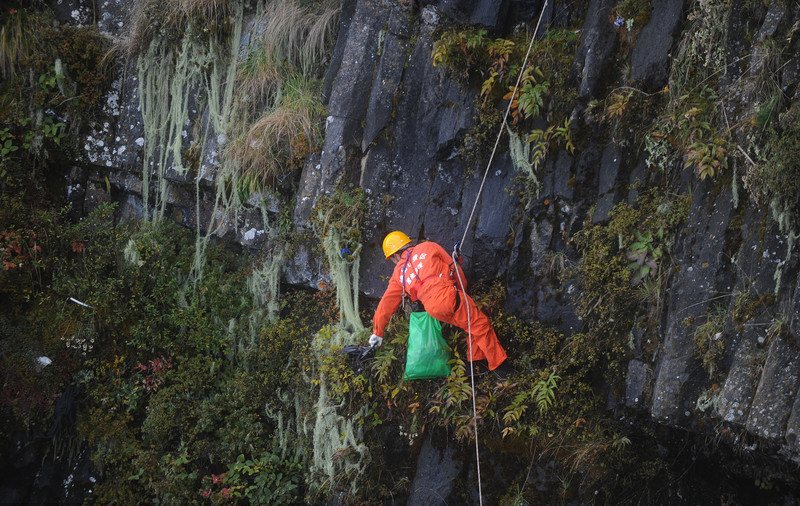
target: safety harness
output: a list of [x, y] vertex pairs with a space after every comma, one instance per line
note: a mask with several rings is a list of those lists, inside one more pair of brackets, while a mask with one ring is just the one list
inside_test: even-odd
[[[431, 275], [421, 280], [418, 269], [412, 264], [418, 283], [414, 289], [414, 293], [411, 293], [411, 287], [407, 292], [406, 287], [406, 274], [407, 266], [413, 252], [413, 247], [406, 250], [407, 254], [401, 271], [402, 275], [402, 287], [403, 291], [402, 306], [405, 309], [405, 301], [407, 293], [412, 302], [418, 301], [418, 291], [424, 284], [433, 279], [438, 279], [442, 277], [441, 273], [437, 275]], [[458, 310], [461, 302], [458, 293], [458, 286], [455, 280], [453, 280], [453, 272], [457, 270], [456, 260], [454, 259], [449, 265], [450, 272], [449, 277], [453, 282], [453, 286], [456, 290], [456, 299], [454, 311]], [[459, 258], [459, 264], [461, 263]]]

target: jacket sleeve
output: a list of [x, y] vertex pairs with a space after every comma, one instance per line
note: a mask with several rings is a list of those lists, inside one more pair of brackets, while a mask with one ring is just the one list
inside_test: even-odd
[[401, 285], [396, 276], [393, 275], [389, 282], [388, 286], [377, 307], [373, 320], [373, 334], [383, 337], [385, 328], [394, 313], [402, 302], [403, 290]]

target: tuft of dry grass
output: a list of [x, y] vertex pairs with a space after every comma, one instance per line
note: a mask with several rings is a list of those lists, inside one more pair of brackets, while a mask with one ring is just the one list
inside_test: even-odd
[[238, 133], [232, 135], [233, 140], [227, 147], [223, 155], [244, 180], [266, 185], [272, 183], [283, 173], [297, 166], [320, 140], [320, 118], [324, 115], [318, 78], [323, 69], [322, 63], [335, 36], [341, 5], [331, 0], [307, 6], [296, 0], [275, 0], [266, 7], [257, 25], [263, 27], [259, 35], [258, 44], [240, 64], [237, 72], [236, 117], [242, 118]]
[[229, 146], [225, 153], [228, 162], [238, 167], [240, 173], [252, 180], [257, 180], [264, 184], [269, 184], [282, 174], [289, 158], [306, 155], [297, 151], [303, 147], [316, 143], [320, 136], [318, 123], [325, 110], [319, 100], [318, 81], [311, 81], [296, 75], [282, 84], [275, 106], [266, 112]]
[[311, 72], [324, 56], [327, 47], [335, 35], [341, 5], [334, 2], [325, 2], [313, 9], [305, 7], [295, 0], [277, 0], [269, 5], [264, 14], [265, 25], [263, 36], [265, 46], [277, 61], [285, 61], [307, 73]]
[[237, 84], [236, 91], [240, 117], [249, 116], [267, 107], [279, 90], [280, 84], [284, 77], [284, 73], [281, 62], [277, 61], [272, 54], [268, 53], [265, 47], [261, 46], [248, 55], [239, 65], [236, 78]]
[[36, 42], [36, 35], [35, 30], [36, 24], [25, 9], [20, 10], [12, 9], [0, 29], [0, 73], [5, 80], [14, 75], [16, 67], [19, 61], [29, 55], [33, 49]]

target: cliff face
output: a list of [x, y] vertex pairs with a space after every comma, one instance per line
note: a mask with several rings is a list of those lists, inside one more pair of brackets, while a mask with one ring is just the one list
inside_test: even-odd
[[[363, 226], [359, 289], [364, 297], [379, 298], [389, 270], [379, 247], [385, 232], [398, 229], [451, 247], [467, 231], [462, 250], [470, 279], [501, 280], [507, 291], [507, 310], [571, 334], [585, 329], [586, 321], [576, 311], [576, 298], [583, 285], [572, 270], [554, 280], [551, 259], [577, 265], [584, 254], [571, 239], [581, 228], [612, 223], [616, 203], [634, 204], [648, 188], [659, 187], [665, 193], [690, 196], [688, 213], [662, 256], [659, 296], [635, 315], [633, 327], [613, 330], [620, 339], [630, 340], [626, 386], [609, 401], [648, 415], [658, 423], [716, 435], [735, 445], [759, 440], [787, 459], [800, 461], [799, 352], [795, 336], [800, 320], [800, 297], [794, 229], [775, 220], [779, 216], [747, 177], [763, 144], [735, 128], [758, 114], [765, 66], [780, 95], [780, 113], [791, 109], [800, 64], [796, 52], [795, 30], [800, 14], [795, 6], [772, 1], [767, 7], [734, 2], [713, 11], [710, 1], [690, 5], [674, 0], [653, 2], [645, 22], [625, 18], [612, 0], [560, 4], [508, 0], [412, 2], [352, 0], [342, 6], [338, 37], [326, 74], [324, 92], [328, 107], [323, 147], [291, 176], [298, 180], [291, 218], [298, 230], [309, 230], [319, 200], [349, 186], [362, 188], [369, 203]], [[468, 222], [488, 158], [464, 156], [461, 151], [478, 122], [479, 88], [431, 61], [432, 49], [445, 28], [469, 26], [485, 27], [500, 37], [524, 23], [530, 31], [544, 9], [539, 37], [548, 29], [569, 28], [581, 36], [565, 84], [572, 96], [568, 116], [576, 150], [554, 147], [538, 171], [539, 193], [520, 190], [506, 135], [490, 169], [472, 221]], [[136, 76], [122, 67], [108, 98], [108, 116], [85, 141], [89, 165], [73, 167], [67, 182], [73, 204], [85, 210], [105, 199], [120, 200], [122, 217], [141, 216], [145, 133]], [[670, 130], [664, 117], [678, 108], [669, 88], [679, 87], [684, 69], [676, 68], [679, 53], [693, 65], [708, 65], [710, 77], [701, 85], [720, 107], [719, 123], [729, 126], [724, 168], [701, 180], [685, 162], [691, 154], [678, 152], [676, 126]], [[215, 151], [224, 140], [212, 135], [207, 139], [198, 184], [189, 177], [167, 172], [166, 216], [192, 228], [212, 222]], [[217, 236], [255, 251], [277, 247], [264, 220], [280, 213], [277, 198], [267, 198], [266, 216], [250, 196], [234, 223], [216, 229]], [[329, 276], [312, 243], [299, 243], [281, 274], [285, 283], [314, 287]], [[122, 0], [98, 5], [93, 19], [110, 37], [126, 37], [125, 19], [133, 4]], [[88, 8], [75, 1], [69, 8], [58, 7], [75, 21], [89, 23]], [[597, 113], [621, 96], [629, 108], [617, 115]], [[259, 26], [246, 14], [242, 51]], [[653, 164], [658, 140], [669, 154]], [[193, 122], [209, 120], [199, 108], [189, 114]], [[697, 93], [699, 89], [684, 87], [682, 94]], [[696, 336], [711, 329], [704, 342]], [[111, 195], [102, 182], [108, 177]]]

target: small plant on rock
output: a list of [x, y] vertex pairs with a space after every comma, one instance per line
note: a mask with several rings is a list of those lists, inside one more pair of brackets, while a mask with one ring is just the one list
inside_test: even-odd
[[625, 258], [631, 261], [628, 267], [633, 273], [631, 280], [631, 284], [635, 285], [649, 277], [655, 277], [659, 267], [658, 262], [662, 259], [663, 253], [660, 244], [663, 240], [663, 228], [659, 228], [655, 235], [649, 230], [644, 232], [636, 231], [636, 241], [630, 246]]
[[727, 314], [726, 307], [718, 303], [706, 314], [706, 322], [696, 328], [694, 336], [695, 351], [695, 355], [701, 362], [709, 377], [713, 377], [717, 369], [719, 361], [722, 359], [725, 350], [724, 333], [724, 326]]

